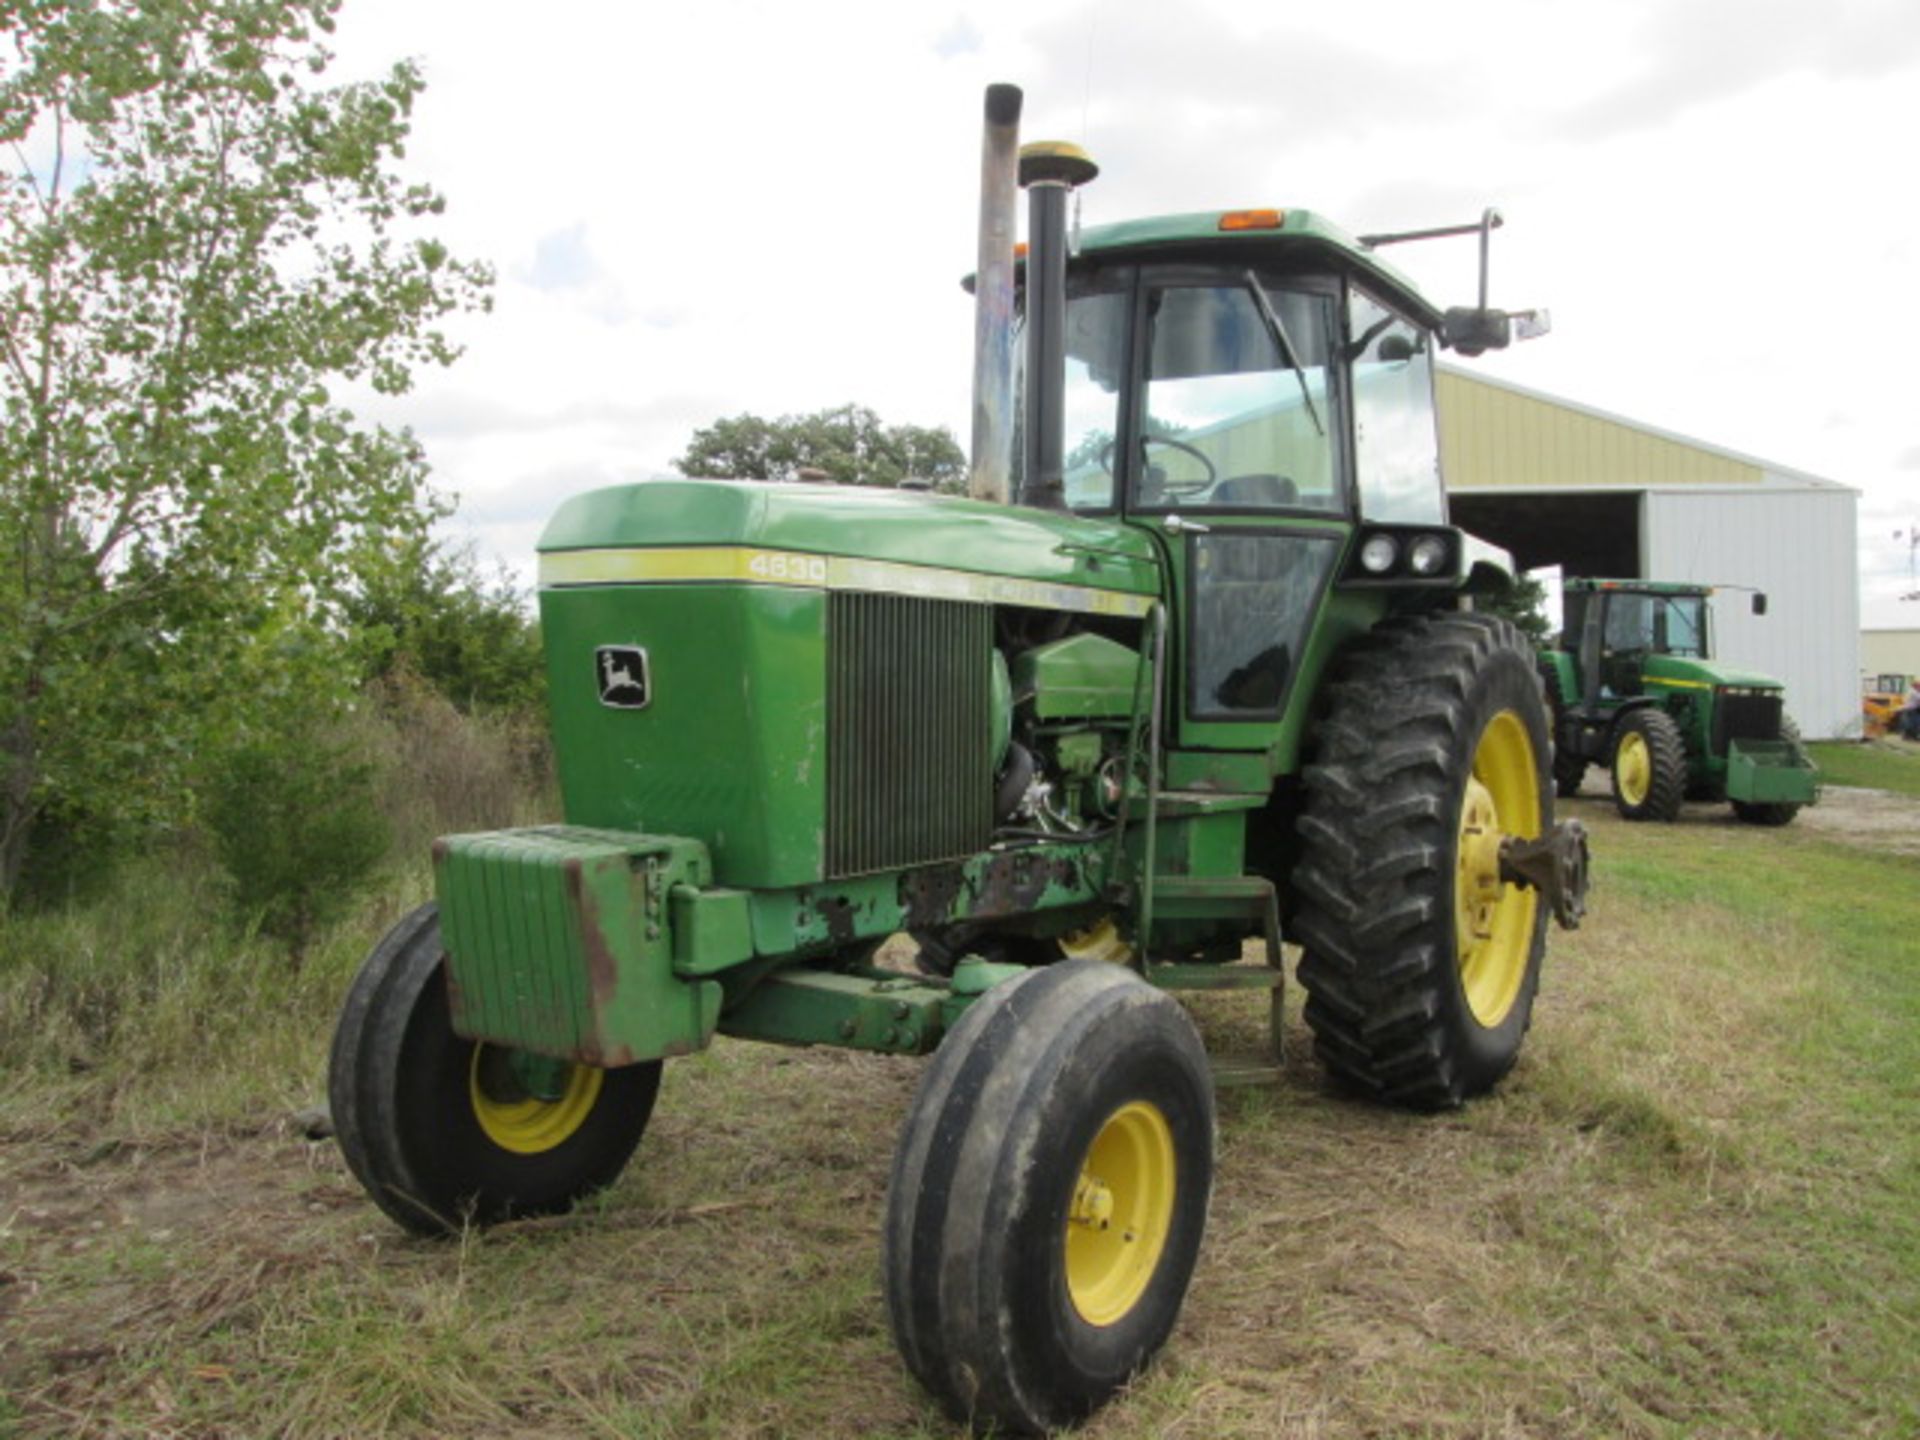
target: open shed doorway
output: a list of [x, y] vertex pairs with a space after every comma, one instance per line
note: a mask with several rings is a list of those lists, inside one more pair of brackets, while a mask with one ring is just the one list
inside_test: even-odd
[[1642, 491], [1501, 490], [1454, 492], [1448, 497], [1451, 523], [1512, 553], [1517, 569], [1524, 572], [1557, 565], [1566, 577], [1640, 578]]

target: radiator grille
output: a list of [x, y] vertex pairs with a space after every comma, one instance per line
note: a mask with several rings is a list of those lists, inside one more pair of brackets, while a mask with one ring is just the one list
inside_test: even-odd
[[1713, 745], [1715, 754], [1724, 754], [1728, 743], [1734, 740], [1778, 740], [1781, 736], [1783, 698], [1779, 693], [1732, 694], [1722, 691], [1716, 698]]
[[993, 779], [990, 752], [991, 612], [988, 606], [890, 595], [835, 591], [829, 598], [829, 654], [827, 874], [834, 878], [953, 858], [984, 849], [991, 840]]

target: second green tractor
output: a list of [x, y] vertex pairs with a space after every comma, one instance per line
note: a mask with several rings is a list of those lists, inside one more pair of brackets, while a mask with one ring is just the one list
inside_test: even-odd
[[[1561, 797], [1577, 794], [1589, 765], [1606, 765], [1616, 806], [1627, 820], [1674, 821], [1686, 800], [1727, 801], [1738, 818], [1757, 825], [1782, 826], [1818, 797], [1818, 775], [1784, 709], [1784, 686], [1773, 678], [1732, 667], [1713, 658], [1710, 599], [1714, 588], [1697, 584], [1635, 580], [1576, 579], [1565, 582], [1563, 643], [1541, 655], [1542, 674], [1554, 709], [1554, 781]], [[1755, 614], [1766, 613], [1765, 595], [1754, 593], [1750, 602]]]

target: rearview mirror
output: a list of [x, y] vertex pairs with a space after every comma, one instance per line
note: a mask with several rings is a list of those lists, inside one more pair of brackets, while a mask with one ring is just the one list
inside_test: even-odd
[[1767, 614], [1768, 602], [1765, 592], [1755, 591], [1751, 598], [1751, 612], [1756, 616], [1763, 616]]

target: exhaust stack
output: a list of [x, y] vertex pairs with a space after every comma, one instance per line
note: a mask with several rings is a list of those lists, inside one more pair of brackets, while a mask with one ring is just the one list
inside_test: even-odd
[[1022, 503], [1039, 508], [1066, 509], [1063, 476], [1063, 406], [1065, 351], [1066, 214], [1068, 192], [1098, 176], [1098, 168], [1081, 148], [1064, 142], [1035, 142], [1020, 151], [1019, 181], [1029, 194], [1029, 243], [1026, 272], [1026, 393]]
[[1019, 121], [1023, 97], [1018, 86], [997, 83], [986, 90], [981, 170], [980, 215], [975, 279], [976, 325], [969, 494], [974, 498], [1009, 504], [1014, 405], [1012, 336]]

